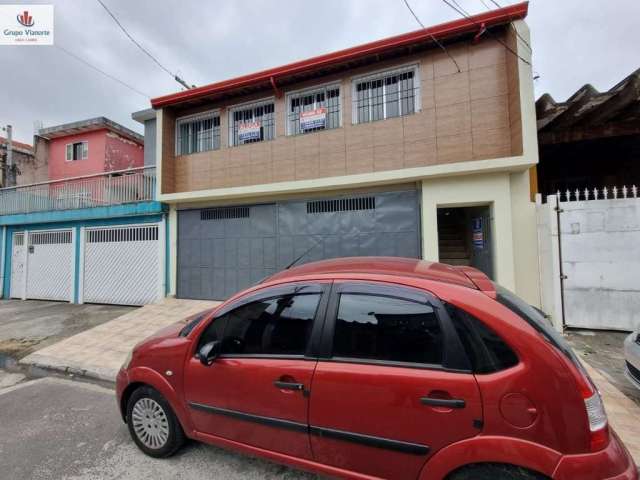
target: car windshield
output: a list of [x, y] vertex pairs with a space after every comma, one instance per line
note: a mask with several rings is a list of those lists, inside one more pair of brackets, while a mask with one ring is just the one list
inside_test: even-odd
[[561, 334], [556, 331], [551, 324], [545, 317], [542, 311], [530, 305], [512, 292], [499, 285], [494, 283], [496, 289], [498, 302], [505, 306], [519, 316], [535, 329], [550, 343], [560, 351], [575, 364], [579, 364], [575, 355]]

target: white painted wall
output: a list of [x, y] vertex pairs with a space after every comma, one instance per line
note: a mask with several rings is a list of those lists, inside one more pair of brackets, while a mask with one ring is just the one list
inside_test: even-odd
[[567, 326], [589, 328], [632, 330], [640, 324], [640, 198], [615, 199], [561, 202], [560, 229], [561, 237], [563, 273], [567, 276], [564, 284], [565, 322]]

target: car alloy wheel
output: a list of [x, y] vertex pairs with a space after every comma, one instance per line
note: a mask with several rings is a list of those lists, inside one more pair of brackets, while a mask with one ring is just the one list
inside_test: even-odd
[[161, 405], [152, 398], [143, 397], [136, 402], [132, 410], [131, 417], [132, 425], [135, 433], [138, 438], [147, 448], [154, 449], [160, 449], [165, 445], [169, 437], [169, 427], [167, 415]]

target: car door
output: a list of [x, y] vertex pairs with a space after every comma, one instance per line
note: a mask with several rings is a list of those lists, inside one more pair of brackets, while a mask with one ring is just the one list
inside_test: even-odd
[[384, 284], [335, 281], [333, 287], [324, 330], [319, 361], [313, 379], [309, 418], [312, 450], [316, 461], [364, 474], [391, 479], [417, 478], [422, 467], [430, 455], [449, 444], [479, 434], [482, 423], [482, 414], [480, 393], [461, 344], [440, 301], [425, 291]]
[[[239, 300], [221, 311], [202, 331], [185, 370], [185, 396], [194, 425], [199, 432], [220, 437], [302, 458], [312, 458], [308, 437], [308, 421], [309, 389], [317, 361], [312, 352], [312, 339], [320, 334], [330, 283], [294, 284], [266, 289]], [[220, 355], [208, 366], [202, 364], [197, 356], [198, 347], [216, 339], [222, 342]]]

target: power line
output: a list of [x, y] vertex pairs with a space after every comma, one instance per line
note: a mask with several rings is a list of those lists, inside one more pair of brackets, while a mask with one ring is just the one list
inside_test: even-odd
[[163, 70], [167, 73], [176, 81], [183, 86], [188, 89], [189, 89], [195, 86], [189, 86], [186, 81], [185, 81], [176, 74], [170, 71], [170, 70], [160, 63], [160, 61], [155, 57], [137, 41], [133, 37], [126, 29], [121, 23], [118, 19], [109, 9], [102, 0], [97, 0], [98, 2], [111, 17], [117, 25], [122, 31], [131, 41], [135, 45], [150, 58]]
[[[531, 67], [531, 62], [525, 59], [521, 56], [503, 41], [492, 33], [489, 29], [485, 29], [488, 34], [504, 47], [512, 54]], [[459, 9], [447, 0], [442, 0], [445, 4], [451, 8], [478, 27], [482, 27], [482, 25], [479, 25], [470, 15]]]
[[[430, 32], [428, 32], [431, 38], [438, 47], [444, 52], [445, 52], [455, 65], [457, 70], [460, 74], [461, 70], [457, 62], [454, 58], [448, 51], [441, 42], [439, 42], [435, 36]], [[424, 25], [408, 3], [408, 0], [402, 0], [420, 26], [425, 29]]]
[[[532, 49], [528, 41], [523, 37], [521, 35], [518, 31], [513, 23], [510, 24], [510, 25], [516, 35], [528, 49], [532, 52]], [[484, 0], [480, 0], [487, 10], [491, 11], [492, 9], [487, 4]], [[497, 1], [493, 0], [490, 1], [498, 8], [502, 8], [502, 7]]]
[[56, 43], [54, 46], [69, 56], [82, 63], [92, 69], [100, 73], [110, 79], [122, 85], [140, 95], [146, 97], [144, 98], [150, 99], [150, 96], [144, 93], [132, 86], [112, 75], [99, 68], [82, 58]]

